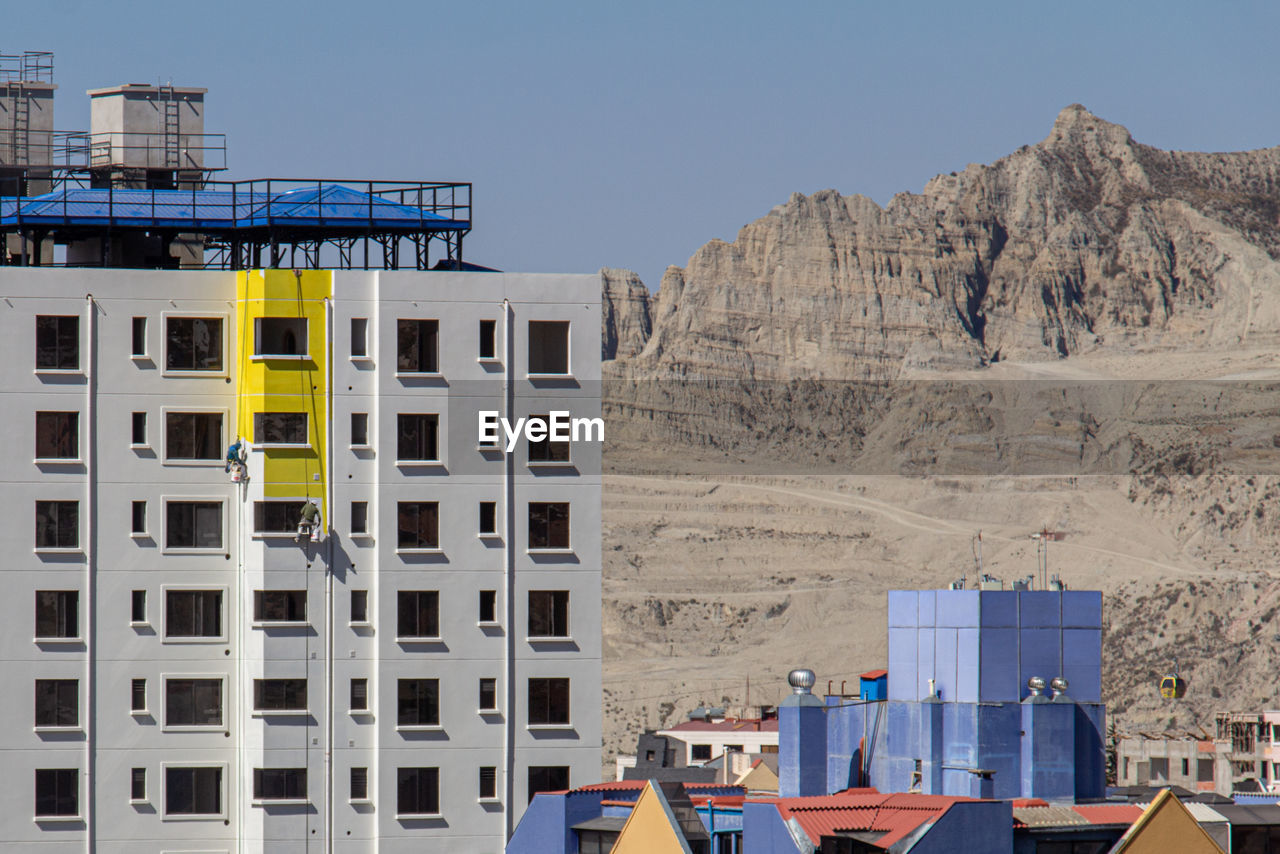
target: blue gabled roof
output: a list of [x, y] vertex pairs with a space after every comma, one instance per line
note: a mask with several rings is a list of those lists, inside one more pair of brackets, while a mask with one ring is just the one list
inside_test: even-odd
[[450, 219], [418, 205], [396, 202], [375, 194], [364, 193], [339, 184], [325, 184], [268, 194], [261, 191], [232, 192], [223, 190], [65, 188], [36, 197], [0, 197], [0, 227], [25, 224], [52, 226], [126, 226], [149, 228], [180, 228], [198, 231], [228, 231], [272, 226], [350, 228], [395, 231], [469, 229], [469, 221]]

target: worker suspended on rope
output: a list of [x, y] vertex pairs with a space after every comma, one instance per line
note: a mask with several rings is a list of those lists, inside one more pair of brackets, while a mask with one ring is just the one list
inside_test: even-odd
[[226, 450], [225, 471], [233, 475], [233, 479], [240, 480], [243, 476], [246, 453], [242, 440], [237, 436], [234, 442]]
[[301, 543], [306, 537], [315, 542], [319, 539], [320, 519], [319, 509], [314, 499], [303, 502], [298, 528], [297, 539]]

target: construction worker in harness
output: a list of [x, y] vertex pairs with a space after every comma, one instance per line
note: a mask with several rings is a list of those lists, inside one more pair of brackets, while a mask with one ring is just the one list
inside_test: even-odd
[[304, 502], [298, 526], [297, 540], [301, 543], [305, 537], [313, 541], [318, 541], [320, 516], [319, 509], [314, 499]]
[[242, 475], [246, 458], [246, 454], [242, 440], [237, 436], [233, 444], [228, 447], [226, 452], [225, 469], [227, 473], [234, 473], [238, 475]]

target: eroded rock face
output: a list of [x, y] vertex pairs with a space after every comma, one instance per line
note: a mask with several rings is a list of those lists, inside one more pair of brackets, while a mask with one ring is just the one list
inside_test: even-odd
[[[1280, 312], [1255, 306], [1258, 294], [1280, 287], [1280, 148], [1224, 154], [1161, 151], [1135, 142], [1125, 129], [1072, 104], [1059, 115], [1048, 137], [988, 165], [971, 165], [960, 174], [936, 176], [919, 194], [900, 193], [884, 209], [868, 198], [823, 191], [810, 196], [797, 195], [741, 230], [733, 244], [715, 240], [699, 249], [684, 268], [669, 268], [661, 283], [651, 336], [623, 372], [629, 376], [703, 376], [761, 380], [798, 378], [891, 379], [912, 368], [974, 367], [1003, 359], [1053, 360], [1110, 344], [1110, 336], [1143, 346], [1174, 347], [1189, 334], [1201, 334], [1196, 344], [1214, 346], [1262, 336], [1280, 339]], [[641, 336], [639, 301], [626, 297], [629, 315], [618, 308], [625, 281], [606, 276], [605, 353], [623, 357]]]
[[602, 360], [609, 360], [633, 356], [642, 350], [651, 333], [651, 297], [646, 287], [636, 273], [625, 269], [603, 268], [600, 272], [602, 283]]

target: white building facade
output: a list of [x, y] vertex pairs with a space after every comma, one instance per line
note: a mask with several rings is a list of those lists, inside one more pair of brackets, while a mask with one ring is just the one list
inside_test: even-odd
[[[6, 594], [0, 604], [0, 722], [7, 781], [0, 789], [0, 849], [47, 852], [499, 852], [533, 793], [596, 782], [600, 765], [600, 442], [517, 444], [511, 453], [477, 443], [478, 412], [494, 410], [510, 420], [557, 411], [599, 418], [599, 277], [414, 271], [45, 269], [0, 267], [0, 320], [6, 357], [0, 367], [0, 423], [11, 451], [0, 460], [5, 509], [0, 528]], [[302, 506], [314, 500], [321, 516], [315, 541], [296, 535]], [[245, 450], [243, 480], [225, 471], [227, 447], [239, 437]]]

